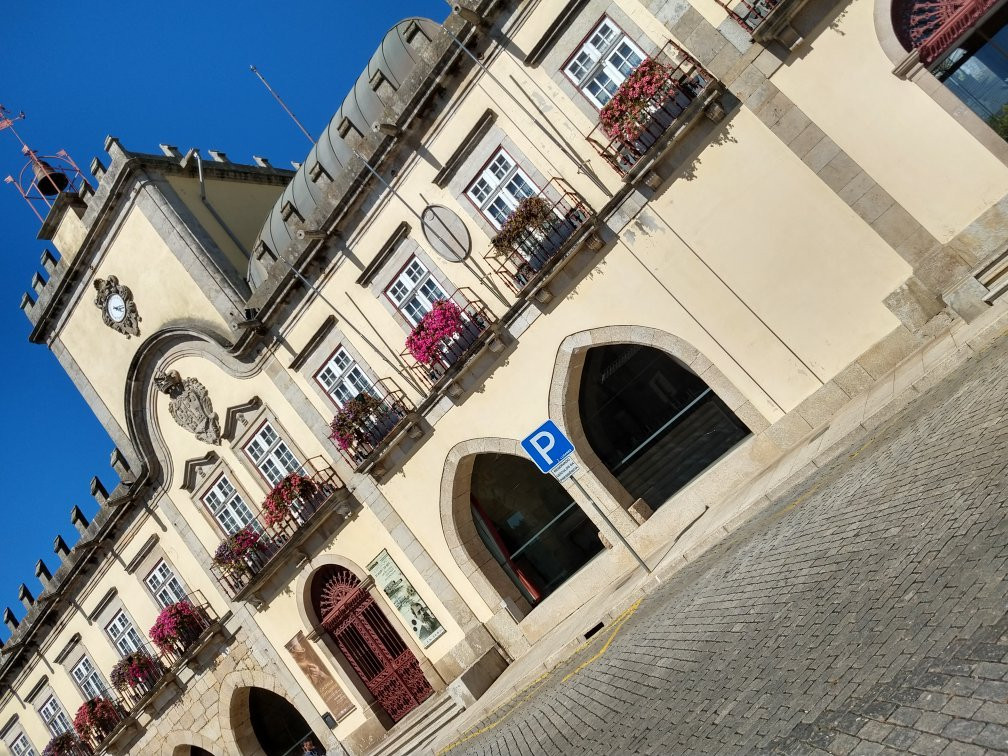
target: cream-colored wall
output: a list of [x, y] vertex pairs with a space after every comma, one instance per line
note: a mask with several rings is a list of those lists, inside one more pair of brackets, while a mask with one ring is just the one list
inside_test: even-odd
[[172, 175], [164, 178], [240, 274], [245, 275], [252, 247], [265, 219], [283, 190], [284, 186], [260, 184], [244, 181], [229, 181], [207, 178], [205, 184], [207, 200], [242, 246], [238, 247], [200, 198], [199, 179], [184, 176]]
[[227, 323], [217, 314], [185, 268], [172, 253], [150, 222], [137, 207], [133, 207], [118, 230], [106, 253], [94, 272], [93, 277], [104, 278], [115, 275], [121, 284], [130, 288], [140, 316], [140, 336], [128, 338], [104, 325], [101, 312], [95, 304], [93, 287], [88, 284], [79, 300], [68, 313], [57, 335], [120, 426], [125, 428], [124, 388], [127, 371], [135, 352], [147, 337], [168, 325], [185, 321], [201, 322], [214, 331], [227, 333]]
[[893, 65], [879, 44], [873, 21], [874, 0], [853, 0], [835, 21], [811, 39], [811, 49], [779, 69], [771, 80], [870, 175], [940, 241], [946, 242], [1008, 192], [1008, 169], [913, 82], [900, 79], [892, 73]]

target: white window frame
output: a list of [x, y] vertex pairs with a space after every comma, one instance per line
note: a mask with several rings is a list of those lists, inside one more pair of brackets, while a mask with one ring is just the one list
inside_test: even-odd
[[55, 694], [50, 694], [44, 703], [39, 707], [38, 711], [39, 715], [46, 727], [53, 737], [69, 732], [73, 730], [72, 722], [60, 701], [56, 698]]
[[500, 146], [466, 190], [466, 196], [493, 227], [498, 231], [523, 199], [539, 194], [540, 189], [504, 148]]
[[588, 99], [594, 106], [600, 109], [605, 106], [633, 70], [647, 57], [638, 45], [608, 16], [604, 16], [574, 54], [564, 63], [563, 72]]
[[235, 485], [225, 473], [221, 472], [215, 481], [201, 497], [201, 501], [226, 535], [230, 536], [248, 525], [255, 523], [256, 529], [260, 529], [252, 511]]
[[131, 618], [124, 609], [119, 609], [105, 628], [106, 634], [118, 652], [123, 657], [140, 650], [144, 644], [143, 639], [137, 630]]
[[417, 256], [413, 255], [385, 289], [385, 295], [411, 326], [416, 326], [420, 321], [433, 307], [434, 301], [449, 300], [449, 296], [430, 270]]
[[163, 609], [186, 598], [185, 588], [172, 567], [162, 558], [145, 578], [145, 583], [158, 604]]
[[374, 383], [346, 348], [340, 344], [315, 376], [316, 381], [338, 408], [342, 408], [347, 402], [363, 393], [375, 394]]
[[37, 756], [37, 753], [33, 745], [27, 736], [23, 731], [19, 731], [15, 735], [8, 743], [10, 749], [13, 756]]
[[287, 474], [303, 470], [303, 463], [293, 449], [291, 445], [270, 419], [264, 419], [259, 428], [243, 446], [243, 452], [271, 487], [277, 485]]
[[84, 697], [85, 701], [107, 695], [108, 687], [90, 656], [85, 653], [71, 669], [71, 676]]

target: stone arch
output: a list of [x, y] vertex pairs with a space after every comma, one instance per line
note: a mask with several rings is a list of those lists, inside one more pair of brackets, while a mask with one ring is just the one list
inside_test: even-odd
[[[753, 421], [759, 415], [734, 384], [695, 347], [679, 336], [651, 327], [624, 325], [613, 325], [588, 330], [569, 335], [561, 343], [558, 349], [548, 397], [548, 415], [560, 424], [570, 438], [585, 465], [604, 490], [622, 509], [628, 509], [638, 504], [605, 465], [589, 444], [580, 418], [579, 403], [579, 390], [586, 353], [593, 347], [622, 343], [643, 345], [661, 350], [702, 379], [724, 403], [730, 409], [738, 415], [753, 434], [765, 428], [765, 422], [757, 426]], [[641, 507], [642, 512], [647, 513], [648, 509]]]
[[908, 4], [905, 0], [875, 0], [873, 19], [876, 36], [883, 51], [894, 66], [893, 74], [915, 84], [946, 112], [1002, 162], [1008, 165], [1008, 143], [997, 134], [991, 127], [940, 81], [932, 73], [921, 61], [917, 50], [911, 49], [906, 33], [899, 32], [897, 28]]
[[220, 750], [223, 744], [219, 741], [214, 741], [199, 733], [191, 731], [174, 731], [165, 736], [161, 742], [160, 756], [190, 756], [190, 750], [193, 745], [217, 756], [223, 756], [224, 752]]
[[316, 711], [307, 711], [295, 701], [298, 697], [278, 684], [276, 679], [259, 670], [252, 671], [240, 670], [227, 675], [220, 687], [220, 694], [218, 704], [218, 722], [220, 726], [221, 738], [218, 748], [229, 754], [255, 754], [261, 750], [253, 730], [249, 715], [249, 693], [252, 688], [262, 688], [284, 698], [310, 725], [320, 719]]
[[440, 493], [440, 512], [442, 527], [449, 549], [460, 569], [492, 612], [497, 612], [504, 600], [512, 601], [525, 613], [530, 609], [530, 605], [483, 544], [470, 512], [470, 493], [473, 464], [477, 455], [483, 453], [496, 453], [520, 456], [524, 454], [518, 440], [494, 437], [487, 437], [460, 442], [449, 451], [444, 465]]

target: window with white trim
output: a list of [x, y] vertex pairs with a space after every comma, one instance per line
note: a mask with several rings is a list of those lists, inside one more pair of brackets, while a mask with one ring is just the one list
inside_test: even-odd
[[50, 695], [42, 706], [38, 710], [40, 716], [48, 730], [54, 737], [58, 735], [72, 731], [72, 723], [68, 715], [60, 703], [54, 695]]
[[244, 450], [246, 454], [260, 472], [271, 485], [276, 485], [287, 475], [301, 469], [302, 465], [285, 440], [280, 436], [268, 419], [245, 446]]
[[565, 65], [564, 72], [597, 108], [605, 106], [633, 70], [643, 62], [645, 54], [609, 17], [604, 17], [586, 40]]
[[316, 375], [316, 379], [337, 406], [341, 408], [349, 401], [363, 393], [374, 393], [373, 385], [371, 381], [347, 350], [340, 345], [330, 357], [324, 366]]
[[143, 645], [143, 640], [134, 625], [131, 619], [124, 610], [119, 610], [106, 627], [106, 633], [114, 646], [123, 657], [139, 650]]
[[202, 496], [202, 501], [225, 533], [231, 535], [254, 521], [254, 515], [239, 492], [226, 475], [222, 473], [211, 488]]
[[411, 326], [415, 326], [432, 308], [436, 301], [447, 300], [448, 296], [429, 270], [415, 255], [386, 289], [385, 293]]
[[162, 609], [186, 598], [186, 594], [182, 584], [177, 577], [172, 569], [164, 560], [160, 560], [153, 570], [148, 575], [145, 582]]
[[467, 189], [467, 195], [495, 229], [499, 230], [521, 201], [538, 193], [539, 189], [502, 147], [492, 157], [480, 174]]
[[16, 735], [9, 743], [10, 748], [13, 756], [38, 756], [27, 736], [22, 732]]
[[85, 654], [70, 671], [86, 701], [104, 695], [108, 687], [90, 658]]

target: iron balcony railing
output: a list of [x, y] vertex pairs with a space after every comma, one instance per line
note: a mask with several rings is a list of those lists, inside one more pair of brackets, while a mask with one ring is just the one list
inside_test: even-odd
[[[606, 133], [601, 120], [587, 136], [587, 140], [608, 163], [621, 175], [626, 175], [654, 148], [668, 131], [679, 124], [690, 105], [715, 83], [715, 79], [698, 61], [670, 40], [653, 60], [662, 70], [662, 85], [654, 94], [643, 99], [634, 100], [636, 116], [623, 130]], [[624, 102], [630, 99], [623, 86], [612, 99]]]
[[420, 363], [408, 349], [404, 349], [400, 357], [410, 374], [424, 390], [429, 391], [440, 381], [454, 369], [460, 367], [486, 343], [492, 325], [496, 322], [496, 318], [480, 299], [468, 288], [464, 287], [457, 290], [448, 298], [461, 309], [462, 321], [461, 328], [453, 335], [442, 340], [437, 354], [428, 365]]
[[375, 453], [382, 447], [384, 441], [398, 431], [407, 420], [408, 416], [415, 410], [415, 406], [390, 378], [383, 378], [376, 382], [367, 393], [369, 405], [366, 416], [352, 423], [346, 436], [338, 437], [334, 426], [332, 439], [347, 463], [356, 470], [367, 464]]
[[576, 232], [594, 217], [594, 212], [579, 194], [563, 178], [555, 177], [536, 195], [525, 202], [540, 202], [545, 214], [512, 236], [511, 240], [504, 244], [501, 235], [496, 236], [484, 258], [494, 271], [515, 294], [520, 294], [526, 287], [545, 276], [556, 261], [562, 258], [571, 247], [570, 241], [577, 236]]
[[167, 679], [180, 668], [187, 658], [207, 640], [210, 630], [218, 618], [215, 612], [200, 590], [185, 595], [184, 600], [194, 609], [195, 625], [184, 633], [176, 642], [165, 648], [160, 648], [149, 642], [140, 647], [135, 653], [147, 658], [147, 674], [133, 686], [126, 683], [104, 691], [103, 697], [112, 703], [120, 714], [118, 722], [107, 732], [81, 741], [90, 750], [86, 753], [102, 753], [122, 732], [125, 725], [138, 719], [140, 710], [164, 685]]
[[787, 0], [755, 0], [751, 2], [747, 0], [737, 0], [733, 2], [722, 0], [717, 0], [718, 4], [724, 8], [730, 17], [744, 29], [751, 34], [756, 31], [776, 8]]
[[268, 525], [262, 508], [254, 512], [253, 521], [246, 526], [258, 534], [257, 546], [245, 553], [240, 563], [229, 567], [213, 563], [210, 569], [220, 584], [233, 599], [276, 562], [281, 561], [286, 551], [285, 547], [313, 522], [315, 516], [336, 493], [344, 487], [344, 483], [322, 457], [316, 457], [304, 463], [296, 472], [310, 480], [312, 484], [305, 493], [296, 497], [291, 503], [287, 516], [277, 522]]

